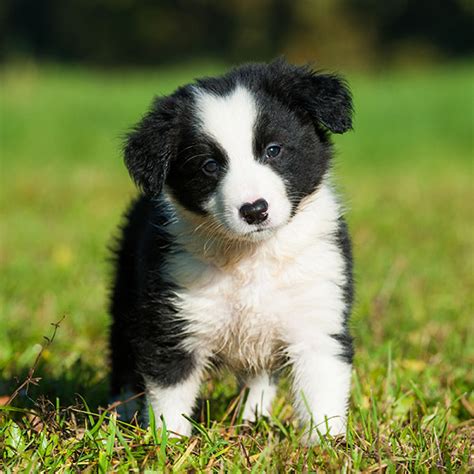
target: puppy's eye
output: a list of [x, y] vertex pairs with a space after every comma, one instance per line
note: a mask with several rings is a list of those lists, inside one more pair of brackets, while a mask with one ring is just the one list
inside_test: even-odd
[[209, 159], [205, 161], [206, 162], [202, 165], [202, 169], [205, 174], [212, 176], [216, 174], [219, 170], [220, 168], [219, 164], [216, 160], [210, 159]]
[[266, 158], [270, 158], [271, 159], [276, 157], [280, 154], [281, 150], [281, 146], [280, 146], [276, 144], [271, 144], [266, 148], [265, 153]]

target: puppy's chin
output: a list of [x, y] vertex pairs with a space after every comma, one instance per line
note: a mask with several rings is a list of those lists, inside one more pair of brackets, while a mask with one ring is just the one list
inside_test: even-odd
[[284, 226], [286, 223], [279, 225], [265, 225], [253, 228], [253, 226], [249, 226], [234, 228], [226, 223], [222, 223], [222, 227], [225, 228], [225, 235], [229, 240], [238, 241], [253, 242], [255, 243], [264, 241], [269, 239], [274, 236], [278, 229]]
[[215, 238], [222, 242], [226, 240], [230, 242], [242, 242], [255, 243], [262, 242], [270, 238], [282, 227], [286, 225], [288, 221], [278, 224], [268, 222], [259, 226], [250, 226], [236, 220], [228, 219], [224, 216], [213, 212], [209, 212], [205, 215], [200, 215], [188, 210], [182, 206], [174, 199], [168, 199], [173, 204], [176, 214], [184, 225], [185, 232], [192, 234], [190, 235], [200, 234], [207, 238]]
[[251, 242], [259, 242], [264, 241], [272, 237], [276, 232], [279, 227], [270, 227], [264, 228], [254, 230], [244, 234], [239, 234], [239, 239]]

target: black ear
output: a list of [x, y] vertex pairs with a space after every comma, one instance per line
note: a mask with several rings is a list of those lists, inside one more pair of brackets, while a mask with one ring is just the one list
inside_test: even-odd
[[301, 92], [307, 107], [308, 112], [320, 123], [333, 133], [344, 133], [352, 128], [352, 120], [353, 108], [351, 94], [345, 81], [334, 75], [313, 73], [309, 80], [311, 87]]
[[351, 93], [345, 81], [336, 75], [319, 73], [311, 70], [310, 66], [294, 66], [281, 59], [269, 64], [270, 75], [279, 85], [280, 93], [290, 105], [308, 113], [313, 121], [323, 126], [333, 133], [344, 133], [352, 128], [352, 117], [353, 109]]
[[156, 196], [161, 192], [168, 172], [171, 158], [174, 152], [174, 138], [176, 131], [176, 105], [173, 96], [155, 99], [149, 111], [127, 136], [124, 149], [125, 163], [132, 178], [140, 189], [147, 194]]

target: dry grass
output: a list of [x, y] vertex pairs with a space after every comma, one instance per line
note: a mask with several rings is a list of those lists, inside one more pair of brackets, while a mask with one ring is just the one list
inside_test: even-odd
[[[339, 440], [309, 450], [301, 446], [283, 381], [272, 418], [249, 428], [239, 422], [239, 397], [235, 398], [235, 383], [228, 375], [223, 382], [207, 379], [202, 393], [210, 400], [200, 413], [192, 439], [168, 440], [155, 430], [121, 422], [105, 410], [107, 385], [106, 330], [107, 243], [133, 190], [122, 163], [119, 150], [120, 134], [141, 114], [153, 93], [164, 92], [198, 74], [215, 71], [218, 67], [201, 67], [144, 73], [102, 74], [73, 69], [9, 67], [2, 72], [1, 105], [1, 202], [0, 399], [3, 405], [27, 376], [37, 357], [36, 385], [24, 386], [0, 413], [0, 460], [3, 471], [74, 471], [185, 470], [278, 472], [305, 471], [465, 472], [472, 468], [474, 342], [472, 336], [473, 256], [472, 125], [472, 109], [465, 92], [470, 90], [471, 67], [462, 66], [416, 74], [348, 78], [353, 84], [357, 112], [355, 133], [336, 139], [338, 151], [337, 180], [350, 206], [348, 214], [355, 247], [358, 297], [352, 325], [357, 344], [349, 428], [346, 442]], [[54, 342], [40, 353], [44, 335], [51, 337], [51, 325], [65, 315]]]

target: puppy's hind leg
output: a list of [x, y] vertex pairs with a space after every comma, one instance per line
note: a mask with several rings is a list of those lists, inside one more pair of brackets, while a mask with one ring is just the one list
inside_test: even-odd
[[139, 394], [143, 391], [142, 382], [136, 371], [135, 360], [130, 342], [119, 322], [114, 321], [111, 327], [110, 335], [111, 353], [111, 365], [109, 405], [116, 406], [116, 410], [122, 421], [130, 421], [134, 415], [139, 411], [141, 402]]
[[264, 372], [248, 379], [246, 385], [249, 390], [243, 413], [243, 419], [251, 422], [255, 422], [262, 416], [270, 416], [272, 402], [276, 393], [276, 384], [272, 377], [267, 373]]

